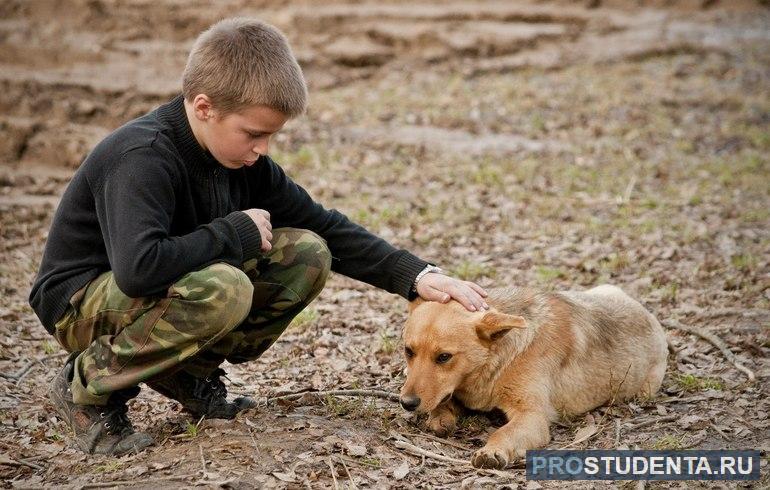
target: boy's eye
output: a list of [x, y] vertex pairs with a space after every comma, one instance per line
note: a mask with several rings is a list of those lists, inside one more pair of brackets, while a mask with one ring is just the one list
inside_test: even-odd
[[452, 354], [448, 353], [440, 353], [436, 358], [436, 363], [439, 364], [443, 364], [447, 362], [452, 358]]
[[409, 347], [405, 347], [405, 355], [407, 358], [411, 358], [414, 357], [414, 353]]

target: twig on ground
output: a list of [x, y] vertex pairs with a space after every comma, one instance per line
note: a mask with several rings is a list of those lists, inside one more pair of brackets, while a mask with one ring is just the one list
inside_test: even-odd
[[622, 379], [614, 391], [612, 389], [612, 372], [610, 372], [610, 378], [609, 383], [612, 395], [608, 405], [597, 425], [597, 426], [601, 426], [609, 413], [611, 409], [614, 405], [619, 391], [626, 380], [631, 367], [630, 363], [626, 370]]
[[677, 311], [682, 314], [692, 314], [697, 318], [708, 319], [729, 316], [757, 317], [764, 316], [770, 316], [770, 310], [755, 308], [723, 308], [711, 310], [699, 310], [692, 308], [681, 308]]
[[186, 480], [195, 476], [193, 475], [177, 475], [175, 476], [161, 477], [146, 479], [142, 479], [141, 481], [133, 480], [120, 480], [105, 482], [98, 482], [85, 484], [77, 488], [84, 490], [92, 488], [104, 488], [116, 486], [133, 485], [139, 484], [146, 485], [151, 485], [155, 483], [178, 480]]
[[590, 432], [582, 437], [567, 444], [558, 448], [559, 450], [563, 450], [571, 448], [579, 444], [588, 440], [592, 437], [602, 432], [604, 428], [598, 425], [595, 425], [596, 429], [594, 432]]
[[346, 464], [344, 459], [339, 459], [342, 464], [345, 470], [349, 480], [352, 485], [353, 488], [356, 489], [358, 488], [353, 479], [353, 477], [351, 473]]
[[712, 429], [713, 428], [721, 437], [727, 441], [730, 441], [730, 438], [718, 427], [712, 422], [708, 423]]
[[472, 451], [472, 448], [458, 443], [429, 434], [413, 433], [401, 434], [410, 436], [422, 438], [437, 442], [466, 451]]
[[419, 472], [424, 466], [426, 461], [426, 457], [423, 455], [422, 454], [420, 465], [415, 468], [412, 472], [415, 473]]
[[364, 459], [359, 459], [347, 456], [343, 454], [335, 454], [335, 456], [341, 460], [344, 460], [353, 464], [356, 464], [370, 469], [374, 468], [377, 469], [381, 468], [379, 464], [370, 462]]
[[681, 414], [676, 414], [660, 417], [659, 417], [644, 421], [634, 424], [630, 424], [626, 425], [626, 429], [631, 430], [638, 430], [638, 429], [653, 425], [657, 423], [661, 423], [673, 421], [681, 418]]
[[628, 184], [625, 189], [624, 193], [621, 199], [621, 204], [629, 202], [637, 180], [637, 175], [633, 174]]
[[422, 456], [439, 461], [465, 465], [467, 461], [454, 458], [435, 453], [421, 448], [402, 440], [395, 440], [394, 445], [398, 448], [419, 456]]
[[693, 395], [695, 396], [685, 397], [680, 398], [678, 397], [672, 397], [664, 398], [659, 400], [655, 400], [655, 403], [659, 404], [680, 403], [692, 403], [717, 398], [719, 397], [704, 395]]
[[68, 355], [70, 353], [64, 352], [44, 356], [29, 361], [15, 373], [4, 373], [0, 372], [0, 377], [6, 378], [15, 382], [15, 384], [19, 384], [35, 365], [39, 363], [42, 365], [43, 361]]
[[317, 391], [307, 391], [282, 395], [266, 399], [268, 403], [280, 400], [285, 400], [290, 401], [300, 399], [308, 394], [320, 398], [328, 395], [335, 396], [368, 396], [386, 399], [391, 401], [398, 402], [400, 397], [397, 394], [388, 392], [382, 390], [350, 389], [352, 390], [339, 390]]
[[339, 490], [339, 485], [337, 479], [336, 472], [334, 468], [332, 460], [330, 455], [327, 461], [328, 465], [330, 469], [334, 484], [334, 486], [335, 490]]
[[7, 457], [2, 457], [0, 460], [0, 464], [14, 466], [25, 466], [31, 468], [35, 470], [40, 471], [44, 470], [45, 468], [39, 465], [30, 462], [23, 459], [17, 460], [12, 459]]
[[619, 446], [621, 434], [621, 424], [620, 419], [615, 419], [615, 449]]
[[668, 319], [663, 322], [666, 326], [698, 336], [706, 340], [719, 349], [727, 360], [734, 365], [736, 369], [746, 374], [750, 382], [755, 382], [755, 373], [741, 364], [736, 356], [728, 348], [724, 342], [715, 335], [696, 327], [687, 326], [682, 324], [677, 319]]
[[212, 488], [220, 488], [228, 485], [235, 481], [235, 478], [228, 478], [230, 479], [214, 481], [214, 480], [201, 479], [195, 482], [194, 485], [199, 486], [208, 486]]
[[[219, 476], [208, 472], [206, 465], [206, 460], [205, 460], [203, 451], [202, 444], [199, 444], [199, 450], [200, 458], [202, 469], [202, 479], [197, 482], [196, 481], [196, 485], [203, 481], [207, 480], [211, 481], [211, 476]], [[208, 484], [207, 482], [203, 484]]]
[[[470, 467], [470, 465], [469, 461], [449, 457], [426, 450], [400, 439], [394, 440], [394, 444], [397, 448], [402, 449], [412, 454], [443, 462], [458, 464], [463, 466]], [[474, 470], [483, 473], [493, 474], [497, 476], [503, 476], [511, 478], [516, 476], [505, 471], [490, 469], [471, 468]], [[510, 468], [515, 469], [520, 469], [525, 467], [523, 461], [518, 461]]]
[[252, 459], [256, 462], [258, 462], [257, 456], [261, 456], [261, 452], [259, 447], [253, 434], [253, 430], [249, 427], [249, 434], [252, 442], [252, 446], [253, 446], [255, 450], [255, 454], [252, 455]]

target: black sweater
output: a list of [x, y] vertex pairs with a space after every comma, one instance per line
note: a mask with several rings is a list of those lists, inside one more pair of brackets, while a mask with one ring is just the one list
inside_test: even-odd
[[294, 227], [312, 230], [326, 240], [332, 254], [332, 270], [408, 298], [415, 278], [428, 263], [404, 250], [398, 250], [335, 210], [328, 210], [312, 200], [305, 190], [293, 182], [275, 162], [265, 155], [254, 166], [233, 170], [226, 169], [197, 143], [186, 117], [183, 99], [180, 95], [169, 103], [119, 128], [96, 146], [77, 171], [63, 195], [50, 229], [40, 269], [30, 294], [30, 303], [46, 329], [51, 332], [75, 292], [103, 272], [112, 270], [119, 289], [131, 297], [162, 295], [181, 276], [216, 262], [224, 262], [240, 268], [246, 260], [260, 256], [261, 240], [258, 228], [241, 209], [260, 208], [270, 212], [273, 227]]

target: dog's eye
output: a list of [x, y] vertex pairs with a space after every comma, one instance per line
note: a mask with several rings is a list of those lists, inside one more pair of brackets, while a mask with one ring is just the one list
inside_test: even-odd
[[409, 347], [405, 347], [405, 355], [407, 358], [411, 358], [414, 357], [414, 353]]
[[440, 353], [436, 358], [436, 363], [441, 364], [448, 362], [452, 357], [452, 354], [448, 353]]

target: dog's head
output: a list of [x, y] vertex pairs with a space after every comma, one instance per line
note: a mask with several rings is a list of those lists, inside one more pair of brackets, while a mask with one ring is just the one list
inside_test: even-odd
[[411, 302], [403, 336], [405, 355], [408, 367], [406, 381], [401, 391], [401, 405], [408, 411], [429, 412], [450, 398], [454, 391], [475, 371], [486, 363], [495, 344], [514, 328], [524, 328], [526, 322], [522, 317], [502, 313], [493, 308], [487, 311], [469, 312], [460, 303], [453, 301], [445, 304], [418, 300]]

